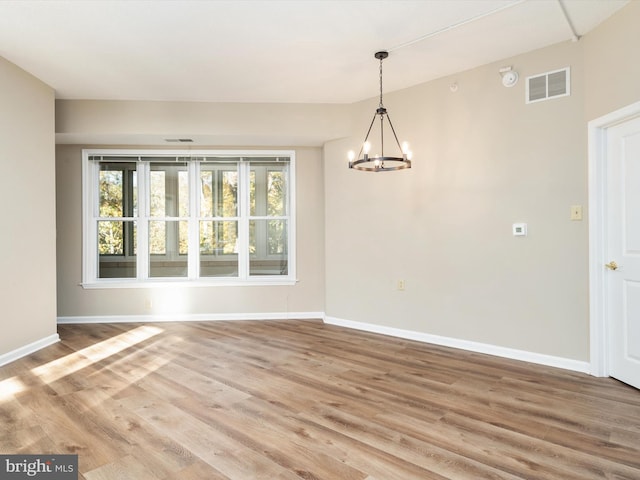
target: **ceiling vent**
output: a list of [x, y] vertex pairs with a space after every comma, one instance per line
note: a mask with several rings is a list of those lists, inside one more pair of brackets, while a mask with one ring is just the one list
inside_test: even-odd
[[570, 66], [566, 68], [545, 73], [538, 75], [527, 77], [526, 84], [526, 103], [532, 103], [570, 95]]

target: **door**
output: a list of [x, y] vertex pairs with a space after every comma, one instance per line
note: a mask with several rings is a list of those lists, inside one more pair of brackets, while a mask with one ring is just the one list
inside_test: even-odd
[[607, 174], [605, 199], [606, 205], [605, 249], [606, 255], [604, 284], [606, 292], [605, 297], [606, 304], [605, 311], [608, 334], [609, 375], [640, 389], [640, 117], [636, 117], [608, 128], [606, 135], [606, 170]]

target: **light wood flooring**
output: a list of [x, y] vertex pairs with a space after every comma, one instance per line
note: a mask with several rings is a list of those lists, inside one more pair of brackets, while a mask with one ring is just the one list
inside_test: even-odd
[[410, 480], [415, 479], [551, 479], [555, 480], [640, 479], [640, 392], [618, 381], [325, 325], [321, 322], [288, 320], [139, 324], [59, 325], [62, 342], [0, 368], [0, 453], [78, 453], [81, 480], [154, 479], [243, 480], [270, 479]]

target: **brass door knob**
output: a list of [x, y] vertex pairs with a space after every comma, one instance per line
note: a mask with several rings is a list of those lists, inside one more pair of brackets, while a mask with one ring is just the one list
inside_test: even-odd
[[618, 266], [616, 262], [615, 261], [611, 261], [604, 266], [610, 270], [614, 270], [614, 271], [618, 269]]

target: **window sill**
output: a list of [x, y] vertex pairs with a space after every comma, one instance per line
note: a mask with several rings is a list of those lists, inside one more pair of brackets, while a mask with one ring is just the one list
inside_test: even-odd
[[233, 278], [199, 279], [200, 280], [178, 279], [155, 279], [139, 280], [133, 279], [129, 280], [125, 279], [107, 279], [91, 282], [84, 282], [79, 284], [84, 289], [118, 289], [141, 288], [177, 288], [210, 287], [226, 287], [230, 286], [234, 287], [257, 286], [294, 286], [299, 280], [287, 277], [285, 278], [266, 277], [262, 278], [261, 277], [244, 280]]

